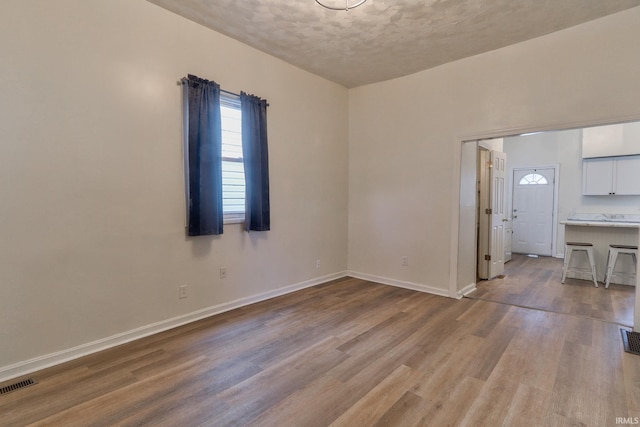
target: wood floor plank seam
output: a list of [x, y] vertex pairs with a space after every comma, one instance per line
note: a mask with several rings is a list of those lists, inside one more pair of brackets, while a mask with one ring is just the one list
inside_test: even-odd
[[610, 321], [603, 319], [594, 318], [590, 316], [574, 314], [572, 313], [559, 313], [552, 310], [543, 308], [539, 308], [523, 305], [497, 300], [486, 298], [469, 296], [465, 295], [463, 298], [480, 301], [490, 302], [505, 305], [512, 306], [524, 309], [539, 311], [550, 313], [563, 315], [586, 319], [615, 325], [623, 327], [630, 330], [632, 329], [632, 326], [621, 323], [620, 322]]

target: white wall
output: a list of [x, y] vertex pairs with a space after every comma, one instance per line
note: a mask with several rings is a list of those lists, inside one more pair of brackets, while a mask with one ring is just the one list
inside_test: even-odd
[[[504, 138], [504, 150], [507, 154], [509, 168], [560, 164], [558, 198], [558, 221], [565, 220], [574, 213], [617, 213], [640, 214], [640, 196], [582, 196], [582, 129], [548, 132], [532, 135]], [[558, 233], [556, 243], [557, 255], [562, 255], [564, 251], [564, 226], [558, 224]], [[512, 174], [507, 177], [511, 183]]]
[[[24, 362], [62, 350], [64, 358], [68, 349], [211, 307], [269, 293], [285, 286], [302, 286], [345, 273], [347, 260], [348, 90], [275, 59], [142, 0], [23, 0], [3, 2], [0, 8], [0, 234], [0, 377], [30, 366]], [[219, 82], [224, 90], [252, 92], [270, 101], [269, 120], [272, 232], [246, 234], [239, 225], [227, 225], [223, 237], [185, 238], [181, 87], [176, 82], [188, 73]], [[177, 288], [184, 284], [189, 285], [189, 298], [178, 301]], [[219, 280], [219, 267], [227, 267], [227, 279]], [[321, 259], [321, 268], [316, 270], [315, 259]]]
[[490, 138], [492, 139], [482, 140], [478, 142], [480, 146], [489, 150], [503, 151], [504, 149], [504, 139], [502, 138]]
[[[457, 259], [460, 245], [473, 245], [473, 235], [458, 240], [461, 141], [494, 136], [502, 136], [542, 129], [557, 129], [635, 119], [640, 119], [640, 105], [636, 99], [640, 89], [640, 25], [640, 7], [536, 39], [445, 65], [402, 78], [357, 88], [350, 91], [350, 128], [349, 269], [380, 280], [399, 281], [427, 289], [456, 294], [458, 285], [456, 277], [461, 271], [471, 272], [474, 267], [472, 259]], [[401, 255], [409, 256], [410, 264], [407, 268], [400, 265]]]

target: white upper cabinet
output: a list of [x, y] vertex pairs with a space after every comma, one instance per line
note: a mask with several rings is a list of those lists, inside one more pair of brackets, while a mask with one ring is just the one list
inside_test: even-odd
[[596, 158], [592, 159], [583, 159], [582, 180], [582, 195], [611, 195], [613, 192], [613, 169], [614, 163], [613, 158]]
[[611, 157], [592, 158], [583, 159], [582, 181], [583, 185], [582, 192], [583, 195], [640, 195], [640, 155], [633, 156]]
[[614, 183], [614, 194], [619, 195], [640, 195], [640, 156], [625, 156], [616, 158], [615, 164]]
[[582, 148], [582, 158], [589, 158], [636, 155], [640, 153], [640, 122], [629, 123], [594, 127], [583, 129]]

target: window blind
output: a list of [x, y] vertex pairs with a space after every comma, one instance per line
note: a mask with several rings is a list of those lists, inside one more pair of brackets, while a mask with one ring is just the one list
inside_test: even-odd
[[223, 203], [223, 213], [227, 219], [232, 218], [244, 219], [245, 205], [245, 179], [242, 148], [242, 135], [240, 99], [232, 95], [221, 93], [221, 100], [222, 147], [222, 181]]

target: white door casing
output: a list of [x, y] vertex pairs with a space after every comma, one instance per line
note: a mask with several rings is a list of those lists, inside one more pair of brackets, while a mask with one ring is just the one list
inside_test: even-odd
[[512, 249], [514, 253], [521, 253], [552, 256], [553, 238], [554, 208], [555, 190], [555, 170], [552, 166], [543, 168], [519, 168], [513, 170], [513, 197], [512, 201], [513, 211], [512, 215], [513, 223], [513, 230]]

